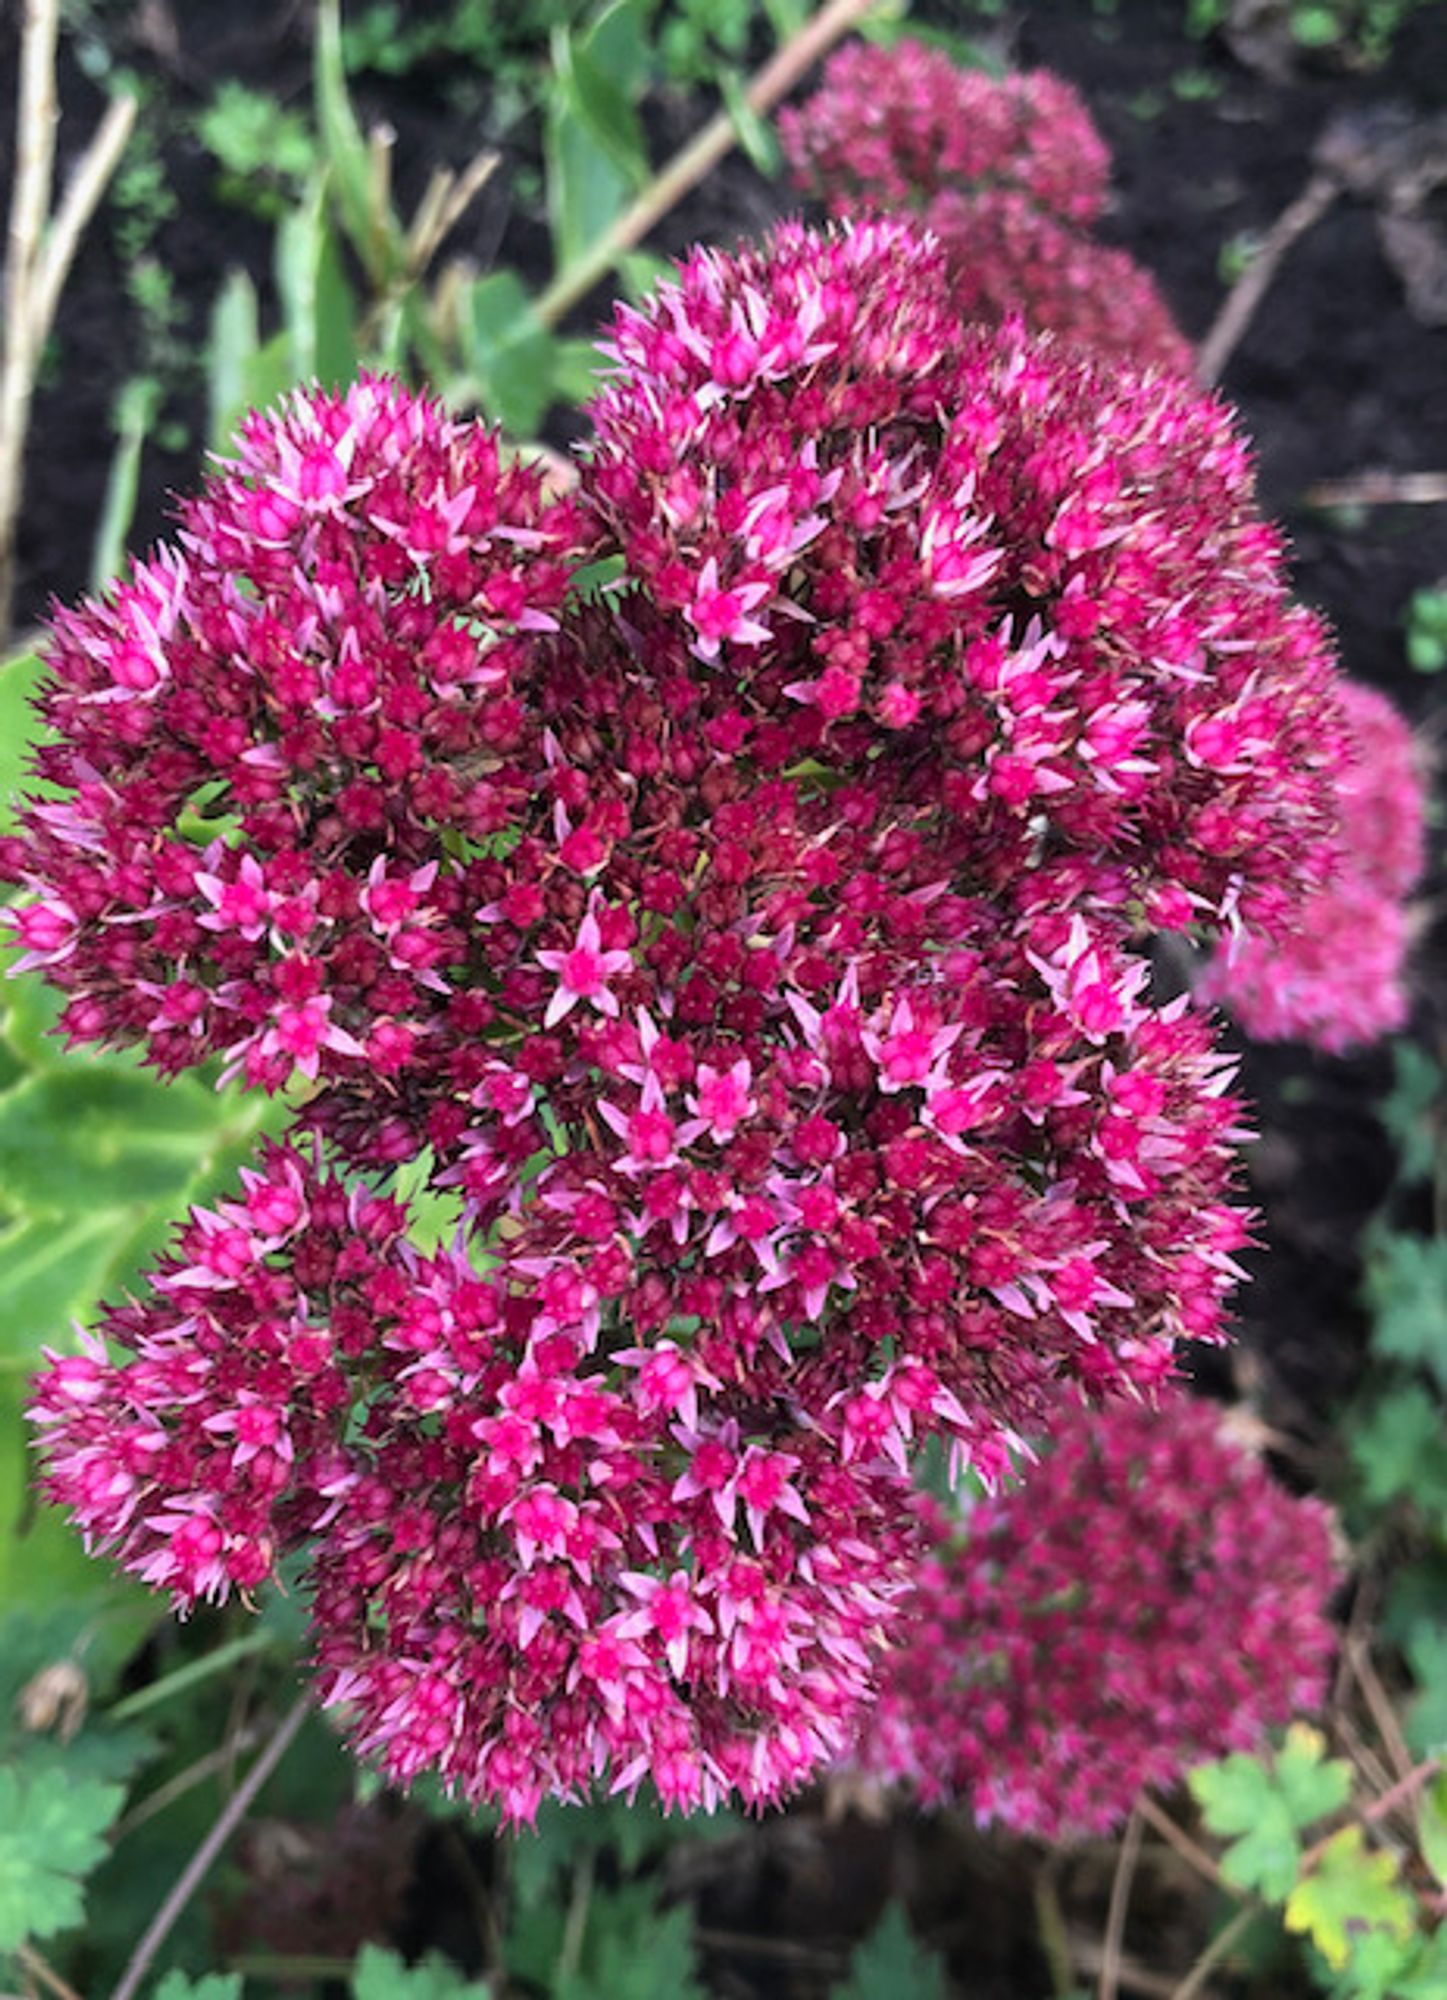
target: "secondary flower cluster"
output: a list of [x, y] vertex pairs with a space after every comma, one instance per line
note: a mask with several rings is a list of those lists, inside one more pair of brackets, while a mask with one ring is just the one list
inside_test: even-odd
[[[72, 1041], [137, 1042], [168, 1073], [220, 1052], [246, 1084], [306, 1079], [291, 1140], [214, 1213], [197, 1213], [147, 1299], [106, 1319], [124, 1356], [55, 1359], [38, 1398], [52, 1486], [89, 1535], [181, 1603], [261, 1582], [284, 1553], [312, 1544], [316, 1657], [360, 1744], [401, 1781], [426, 1768], [527, 1818], [541, 1795], [651, 1779], [669, 1804], [777, 1797], [845, 1742], [910, 1573], [909, 1457], [931, 1435], [993, 1479], [1061, 1398], [1154, 1388], [1182, 1335], [1217, 1339], [1246, 1220], [1231, 1202], [1236, 1105], [1206, 1017], [1149, 995], [1151, 928], [1283, 922], [1320, 875], [1341, 741], [1325, 634], [1285, 598], [1278, 541], [1253, 513], [1246, 456], [1223, 410], [1184, 387], [1117, 379], [1018, 331], [960, 341], [939, 256], [897, 222], [817, 234], [793, 228], [734, 259], [699, 252], [644, 311], [620, 310], [578, 496], [551, 502], [486, 432], [385, 381], [290, 398], [186, 510], [180, 543], [56, 626], [40, 800], [0, 859], [36, 897], [9, 920], [67, 1000]], [[374, 1190], [402, 1165], [459, 1204], [457, 1244], [424, 1257], [401, 1206]], [[618, 574], [600, 591], [579, 573], [604, 557]]]
[[1342, 1054], [1403, 1026], [1407, 1017], [1406, 962], [1411, 941], [1407, 900], [1425, 866], [1425, 787], [1416, 745], [1409, 726], [1384, 695], [1364, 686], [1346, 684], [1341, 695], [1354, 753], [1337, 779], [1339, 825], [1331, 878], [1309, 899], [1296, 929], [1275, 941], [1247, 931], [1219, 953], [1200, 982], [1201, 997], [1225, 1004], [1253, 1038], [1302, 1040], [1330, 1054]]
[[1107, 1832], [1125, 1817], [1141, 1787], [1172, 1789], [1192, 1764], [1259, 1745], [1268, 1729], [1321, 1704], [1334, 1644], [1326, 1607], [1336, 1581], [1329, 1509], [1281, 1490], [1256, 1457], [1229, 1436], [1212, 1407], [1175, 1391], [1155, 1409], [1126, 1405], [1072, 1415], [1019, 1487], [951, 1522], [934, 1508], [934, 1548], [921, 1565], [908, 1637], [890, 1660], [884, 1690], [852, 1758], [879, 1776], [911, 1782], [924, 1802], [961, 1799], [983, 1820], [1053, 1841]]
[[1088, 233], [1104, 209], [1110, 157], [1084, 106], [1070, 86], [1045, 71], [1014, 73], [998, 79], [956, 67], [942, 51], [905, 39], [888, 48], [861, 42], [845, 45], [828, 61], [820, 88], [802, 107], [780, 113], [781, 140], [799, 187], [827, 204], [837, 217], [911, 209], [945, 245], [960, 317], [994, 323], [1022, 314], [1032, 329], [1054, 331], [1105, 355], [1188, 373], [1191, 353], [1150, 277], [1123, 252], [1100, 243]]

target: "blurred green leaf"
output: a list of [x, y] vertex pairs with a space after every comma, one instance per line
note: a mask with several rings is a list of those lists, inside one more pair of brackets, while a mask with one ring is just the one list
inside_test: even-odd
[[19, 1219], [0, 1235], [0, 1363], [14, 1358], [27, 1365], [38, 1361], [40, 1343], [56, 1340], [101, 1294], [119, 1239], [135, 1225], [132, 1216], [107, 1209], [79, 1211], [62, 1218], [51, 1215]]
[[1419, 1625], [1408, 1637], [1404, 1651], [1418, 1690], [1406, 1713], [1404, 1727], [1408, 1742], [1416, 1754], [1424, 1756], [1447, 1753], [1447, 1626], [1440, 1622]]
[[241, 2000], [243, 1988], [241, 1976], [237, 1974], [208, 1974], [194, 1980], [188, 1975], [178, 1970], [171, 1970], [153, 1991], [152, 2000]]
[[1369, 1253], [1364, 1286], [1366, 1301], [1373, 1316], [1373, 1348], [1378, 1355], [1428, 1369], [1442, 1386], [1447, 1388], [1447, 1238], [1437, 1240], [1407, 1234], [1385, 1233], [1378, 1235]]
[[44, 664], [35, 652], [16, 655], [0, 665], [0, 833], [8, 833], [15, 825], [14, 802], [18, 791], [34, 789], [29, 770], [31, 748], [42, 739], [43, 726], [31, 699], [45, 672]]
[[317, 121], [343, 225], [372, 283], [380, 288], [397, 275], [402, 263], [402, 243], [394, 215], [380, 211], [374, 199], [369, 151], [348, 92], [341, 43], [339, 0], [319, 0], [314, 53], [314, 87]]
[[555, 358], [553, 338], [537, 320], [530, 297], [518, 276], [507, 269], [489, 273], [472, 286], [463, 332], [466, 360], [477, 378], [487, 413], [517, 437], [533, 436], [554, 397], [553, 374]]
[[1368, 1502], [1382, 1508], [1400, 1497], [1407, 1498], [1439, 1534], [1447, 1534], [1447, 1426], [1441, 1401], [1419, 1382], [1390, 1389], [1349, 1431], [1349, 1448]]
[[329, 218], [324, 181], [320, 177], [312, 185], [304, 201], [288, 212], [276, 233], [275, 273], [292, 350], [293, 379], [334, 387], [348, 384], [357, 373], [356, 306], [340, 262]]
[[1314, 1867], [1297, 1884], [1287, 1899], [1284, 1918], [1287, 1930], [1308, 1935], [1332, 1968], [1341, 1969], [1351, 1957], [1354, 1937], [1380, 1930], [1400, 1942], [1411, 1937], [1415, 1908], [1399, 1882], [1397, 1857], [1388, 1852], [1367, 1849], [1361, 1827], [1347, 1826], [1331, 1837]]
[[1221, 1860], [1221, 1873], [1229, 1883], [1280, 1903], [1295, 1885], [1302, 1852], [1297, 1833], [1345, 1805], [1351, 1790], [1350, 1768], [1340, 1760], [1324, 1761], [1325, 1737], [1306, 1724], [1293, 1724], [1281, 1751], [1269, 1759], [1238, 1753], [1189, 1773], [1188, 1784], [1212, 1833], [1232, 1839]]
[[544, 146], [555, 261], [560, 271], [577, 262], [610, 226], [649, 177], [649, 162], [633, 98], [644, 80], [638, 10], [631, 0], [620, 0], [582, 37], [558, 28], [553, 39], [554, 73], [549, 93]]
[[0, 1096], [0, 1197], [33, 1209], [69, 1213], [88, 1207], [119, 1208], [177, 1194], [186, 1186], [225, 1112], [225, 1104], [189, 1078], [164, 1086], [139, 1073], [79, 1064], [35, 1076]]
[[221, 450], [229, 441], [237, 423], [249, 405], [251, 385], [249, 377], [261, 346], [257, 293], [251, 277], [243, 268], [233, 268], [226, 276], [213, 304], [207, 341], [208, 437], [212, 450]]
[[161, 407], [162, 392], [160, 383], [150, 376], [131, 377], [120, 390], [112, 420], [118, 437], [108, 476], [101, 517], [92, 554], [91, 589], [98, 593], [124, 569], [137, 501], [142, 450]]
[[125, 1794], [122, 1786], [83, 1780], [58, 1785], [50, 1778], [29, 1776], [0, 1764], [0, 1951], [11, 1951], [28, 1938], [45, 1938], [79, 1923], [83, 1913], [82, 1880], [107, 1856], [104, 1835], [119, 1814]]
[[740, 148], [762, 175], [771, 178], [779, 173], [781, 161], [779, 142], [773, 127], [748, 101], [744, 79], [736, 69], [725, 67], [718, 72], [717, 81]]
[[1441, 1136], [1441, 1120], [1447, 1105], [1442, 1068], [1420, 1044], [1402, 1037], [1393, 1044], [1394, 1082], [1379, 1108], [1380, 1119], [1398, 1149], [1398, 1181], [1407, 1186], [1432, 1178]]
[[1418, 1837], [1422, 1855], [1431, 1869], [1440, 1887], [1447, 1887], [1447, 1772], [1439, 1772], [1424, 1789], [1419, 1803], [1418, 1822]]
[[434, 1952], [410, 1967], [395, 1953], [373, 1944], [366, 1944], [358, 1955], [353, 1972], [352, 1991], [355, 2000], [487, 2000], [492, 1988], [486, 1983], [468, 1981], [457, 1967]]
[[911, 1932], [902, 1904], [891, 1902], [873, 1933], [851, 1955], [849, 1976], [845, 1982], [832, 1988], [831, 2000], [913, 2000], [945, 2000], [946, 1990], [943, 1967], [938, 1957], [921, 1946]]

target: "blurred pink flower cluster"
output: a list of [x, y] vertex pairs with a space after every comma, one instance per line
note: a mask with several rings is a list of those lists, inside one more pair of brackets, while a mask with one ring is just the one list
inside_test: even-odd
[[[900, 222], [814, 232], [792, 227], [739, 256], [697, 252], [643, 309], [620, 308], [577, 494], [556, 500], [484, 430], [385, 380], [301, 394], [248, 424], [165, 550], [54, 627], [39, 797], [0, 859], [32, 896], [8, 921], [66, 998], [71, 1041], [139, 1045], [166, 1074], [214, 1057], [246, 1084], [293, 1091], [294, 1129], [226, 1201], [193, 1215], [144, 1300], [112, 1310], [82, 1355], [54, 1358], [37, 1395], [52, 1488], [91, 1538], [183, 1605], [258, 1585], [284, 1556], [308, 1549], [316, 1660], [359, 1745], [400, 1782], [427, 1768], [517, 1818], [599, 1781], [682, 1805], [779, 1797], [848, 1741], [911, 1578], [910, 1457], [930, 1437], [992, 1481], [1061, 1403], [1156, 1389], [1182, 1336], [1217, 1339], [1247, 1220], [1232, 1200], [1237, 1107], [1207, 1016], [1150, 994], [1151, 931], [1249, 920], [1271, 934], [1323, 878], [1344, 740], [1326, 634], [1286, 596], [1279, 540], [1254, 512], [1247, 455], [1224, 409], [1181, 383], [1114, 374], [1012, 330], [958, 336], [942, 257]], [[456, 1241], [425, 1253], [388, 1179], [399, 1167], [458, 1205]]]
[[1251, 1036], [1262, 1039], [1298, 1039], [1331, 1054], [1342, 1054], [1402, 1027], [1408, 1016], [1406, 965], [1410, 943], [1408, 898], [1425, 869], [1425, 787], [1421, 760], [1409, 726], [1384, 695], [1364, 686], [1345, 684], [1341, 700], [1351, 734], [1352, 756], [1337, 779], [1339, 825], [1330, 880], [1307, 900], [1298, 924], [1279, 938], [1262, 937], [1248, 927], [1208, 964], [1199, 989], [1202, 998], [1225, 1005]]
[[1123, 1821], [1143, 1786], [1170, 1791], [1193, 1764], [1259, 1745], [1269, 1729], [1321, 1704], [1335, 1644], [1326, 1606], [1337, 1581], [1329, 1509], [1285, 1492], [1208, 1406], [1176, 1390], [1153, 1409], [1124, 1403], [1068, 1416], [1020, 1486], [953, 1521], [927, 1502], [934, 1546], [921, 1564], [907, 1636], [889, 1661], [883, 1691], [852, 1757], [866, 1772], [909, 1782], [925, 1803], [960, 1799], [982, 1820], [1054, 1841], [1106, 1833]]
[[781, 138], [798, 186], [842, 217], [907, 210], [918, 216], [946, 247], [956, 310], [963, 319], [994, 324], [1019, 315], [1033, 331], [1048, 331], [1121, 361], [1189, 373], [1192, 354], [1150, 276], [1123, 252], [1100, 243], [1089, 233], [1106, 206], [1109, 152], [1072, 87], [1046, 71], [1014, 72], [999, 78], [957, 67], [941, 50], [905, 38], [888, 48], [864, 42], [849, 43], [828, 60], [819, 89], [803, 106], [780, 113]]

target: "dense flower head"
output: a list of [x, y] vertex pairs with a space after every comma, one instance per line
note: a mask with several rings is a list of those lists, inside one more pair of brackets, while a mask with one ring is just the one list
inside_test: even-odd
[[1046, 72], [1014, 72], [998, 79], [957, 67], [941, 52], [905, 40], [888, 50], [859, 43], [840, 50], [826, 67], [820, 88], [801, 108], [780, 114], [781, 137], [798, 185], [842, 218], [909, 211], [944, 248], [954, 311], [964, 321], [997, 324], [1016, 318], [1108, 357], [1189, 374], [1192, 354], [1151, 278], [1125, 252], [1100, 244], [1088, 232], [1104, 206], [1109, 156], [1083, 105], [1069, 86]]
[[[93, 1539], [182, 1605], [263, 1582], [283, 1555], [310, 1550], [316, 1660], [359, 1745], [400, 1783], [427, 1769], [525, 1819], [543, 1796], [652, 1779], [666, 1804], [777, 1798], [845, 1743], [909, 1567], [909, 1460], [927, 1438], [994, 1481], [1062, 1401], [1154, 1392], [1184, 1337], [1218, 1340], [1248, 1221], [1232, 1200], [1241, 1111], [1207, 1014], [1151, 992], [1152, 931], [1283, 922], [1320, 876], [1340, 737], [1324, 631], [1285, 599], [1278, 541], [1254, 514], [1246, 454], [1222, 409], [1178, 385], [1098, 369], [1017, 329], [960, 343], [940, 254], [901, 224], [817, 233], [786, 227], [757, 253], [694, 256], [648, 309], [622, 312], [577, 495], [556, 501], [481, 428], [385, 382], [301, 394], [252, 422], [165, 549], [108, 596], [56, 621], [38, 796], [0, 859], [34, 897], [10, 917], [27, 958], [65, 991], [70, 1039], [141, 1043], [166, 1072], [220, 1053], [244, 1083], [276, 1091], [300, 1074], [292, 1132], [225, 1203], [193, 1215], [146, 1296], [107, 1315], [104, 1347], [53, 1359], [37, 1393], [52, 1488]], [[388, 1184], [398, 1168], [454, 1207], [456, 1241], [426, 1252]]]
[[23, 841], [5, 843], [5, 873], [39, 892], [24, 911], [7, 914], [28, 954], [70, 997], [61, 1026], [72, 1042], [140, 1042], [168, 1074], [223, 1051], [249, 1082], [275, 1088], [291, 1075], [395, 1073], [438, 1026], [452, 981], [476, 978], [469, 923], [446, 842], [489, 830], [484, 771], [507, 746], [515, 709], [510, 689], [530, 634], [553, 624], [587, 541], [576, 501], [545, 497], [537, 471], [503, 460], [497, 438], [480, 425], [450, 423], [436, 402], [371, 378], [338, 395], [305, 390], [243, 425], [235, 451], [184, 509], [181, 535], [107, 593], [55, 618], [42, 711], [56, 739], [37, 753], [37, 772], [53, 795], [29, 807]]
[[593, 407], [599, 437], [585, 479], [632, 571], [675, 626], [696, 677], [781, 760], [907, 766], [919, 794], [945, 803], [959, 833], [958, 885], [968, 890], [1078, 866], [1072, 903], [1144, 901], [1151, 919], [1219, 923], [1237, 912], [1272, 931], [1323, 865], [1343, 736], [1323, 625], [1286, 597], [1280, 539], [1255, 513], [1249, 455], [1223, 405], [1182, 383], [1107, 367], [1019, 331], [953, 330], [941, 258], [903, 222], [878, 222], [826, 235], [786, 225], [759, 251], [695, 254], [645, 308], [619, 307], [613, 331], [614, 375]]
[[1339, 829], [1333, 846], [1331, 879], [1306, 900], [1292, 929], [1276, 940], [1246, 930], [1217, 954], [1199, 983], [1200, 996], [1225, 1005], [1250, 1035], [1261, 1040], [1299, 1039], [1330, 1054], [1346, 1053], [1404, 1025], [1409, 1009], [1405, 970], [1412, 936], [1407, 899], [1425, 868], [1425, 786], [1417, 745], [1405, 720], [1384, 694], [1347, 682], [1340, 695], [1353, 755], [1336, 780]]
[[1104, 206], [1109, 166], [1108, 152], [1077, 92], [1049, 71], [1015, 72], [998, 78], [956, 66], [944, 52], [904, 38], [889, 49], [861, 41], [846, 44], [827, 61], [820, 87], [802, 107], [786, 109], [779, 117], [783, 144], [799, 185], [855, 210], [865, 202], [886, 210], [926, 201], [943, 190], [976, 191], [1004, 187], [1020, 192], [1040, 211], [1079, 225], [1095, 222]]
[[53, 1498], [69, 1506], [88, 1537], [182, 1607], [258, 1587], [288, 1554], [306, 1547], [314, 1645], [325, 1700], [343, 1705], [355, 1743], [401, 1785], [429, 1768], [470, 1797], [496, 1799], [510, 1817], [531, 1819], [542, 1796], [582, 1797], [596, 1780], [632, 1791], [648, 1774], [665, 1804], [686, 1809], [732, 1792], [760, 1804], [794, 1787], [844, 1744], [907, 1575], [912, 1535], [897, 1473], [840, 1459], [783, 1406], [761, 1409], [746, 1390], [708, 1376], [676, 1341], [603, 1345], [551, 1275], [512, 1253], [474, 1264], [461, 1244], [426, 1255], [409, 1240], [406, 1204], [345, 1183], [309, 1152], [276, 1146], [231, 1199], [192, 1214], [147, 1303], [112, 1311], [100, 1329], [122, 1352], [112, 1361], [101, 1337], [52, 1360], [35, 1400]]
[[1105, 1833], [1124, 1819], [1142, 1786], [1171, 1790], [1194, 1763], [1259, 1746], [1267, 1731], [1323, 1700], [1334, 1642], [1326, 1607], [1336, 1581], [1329, 1510], [1321, 1502], [1287, 1495], [1211, 1407], [1176, 1391], [1154, 1408], [1121, 1403], [1060, 1422], [1051, 1448], [1012, 1491], [975, 1506], [960, 1525], [933, 1508], [935, 1544], [920, 1566], [907, 1638], [887, 1665], [884, 1690], [853, 1756], [876, 1775], [909, 1781], [925, 1803], [961, 1799], [983, 1820], [1053, 1841]]
[[1017, 316], [1032, 330], [1049, 333], [1138, 368], [1159, 367], [1187, 377], [1194, 356], [1151, 276], [1125, 252], [1075, 230], [1008, 188], [974, 196], [947, 189], [933, 198], [923, 212], [923, 225], [939, 238], [948, 261], [955, 309], [964, 321], [995, 325]]

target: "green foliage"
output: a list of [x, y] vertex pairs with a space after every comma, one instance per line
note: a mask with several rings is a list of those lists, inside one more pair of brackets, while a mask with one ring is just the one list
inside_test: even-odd
[[584, 33], [557, 28], [552, 39], [553, 78], [549, 89], [544, 138], [549, 210], [556, 266], [563, 271], [581, 260], [649, 178], [649, 163], [636, 108], [649, 72], [643, 32], [644, 0], [615, 0]]
[[119, 1814], [125, 1793], [122, 1786], [70, 1776], [63, 1783], [0, 1763], [0, 1952], [12, 1951], [29, 1938], [45, 1939], [78, 1923], [83, 1915], [83, 1880], [105, 1856], [105, 1835]]
[[1447, 1435], [1440, 1401], [1418, 1382], [1391, 1386], [1357, 1416], [1349, 1430], [1349, 1448], [1365, 1499], [1377, 1509], [1399, 1500], [1407, 1501], [1438, 1537], [1447, 1540]]
[[397, 1954], [374, 1945], [365, 1945], [358, 1956], [352, 1973], [352, 2000], [489, 2000], [492, 1989], [486, 1982], [470, 1982], [448, 1961], [434, 1953], [409, 1967]]
[[1410, 601], [1406, 622], [1406, 653], [1411, 666], [1423, 674], [1435, 674], [1447, 667], [1447, 585], [1418, 590]]
[[1430, 1053], [1414, 1042], [1402, 1038], [1393, 1044], [1394, 1081], [1379, 1107], [1379, 1117], [1398, 1151], [1397, 1178], [1401, 1186], [1412, 1186], [1432, 1178], [1441, 1141], [1442, 1115], [1447, 1099], [1442, 1068]]
[[1308, 1935], [1331, 1967], [1339, 1972], [1347, 1963], [1356, 1944], [1368, 1933], [1380, 1931], [1399, 1944], [1409, 1940], [1414, 1928], [1414, 1904], [1400, 1884], [1397, 1857], [1386, 1851], [1368, 1851], [1361, 1828], [1349, 1825], [1331, 1837], [1312, 1868], [1301, 1877], [1287, 1898], [1284, 1918], [1287, 1930]]
[[847, 1980], [833, 1988], [831, 2000], [935, 2000], [944, 2000], [947, 1992], [943, 1967], [938, 1957], [921, 1946], [913, 1935], [901, 1904], [892, 1902], [872, 1934], [852, 1955]]
[[218, 192], [221, 198], [269, 219], [283, 214], [288, 201], [313, 174], [318, 162], [318, 142], [304, 114], [280, 104], [273, 95], [251, 88], [232, 78], [221, 83], [212, 101], [195, 120], [196, 135], [219, 164]]
[[1190, 1773], [1189, 1784], [1211, 1831], [1232, 1841], [1221, 1860], [1221, 1874], [1231, 1885], [1280, 1903], [1296, 1885], [1302, 1852], [1299, 1833], [1346, 1804], [1351, 1792], [1351, 1768], [1340, 1760], [1324, 1761], [1325, 1738], [1306, 1724], [1293, 1724], [1280, 1751], [1264, 1758], [1240, 1752]]
[[178, 1970], [172, 1970], [155, 1989], [151, 2000], [242, 2000], [242, 1982], [239, 1975], [231, 1974], [225, 1975], [211, 1974], [195, 1979]]
[[1373, 1314], [1373, 1347], [1378, 1356], [1423, 1369], [1442, 1387], [1447, 1387], [1447, 1241], [1383, 1231], [1375, 1233], [1368, 1257], [1364, 1288], [1366, 1301]]

